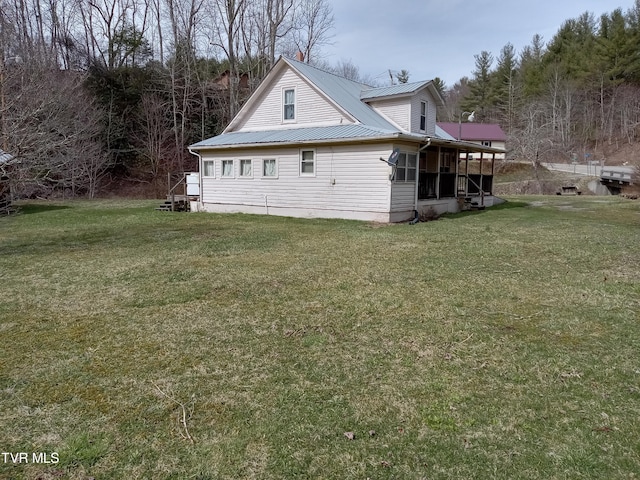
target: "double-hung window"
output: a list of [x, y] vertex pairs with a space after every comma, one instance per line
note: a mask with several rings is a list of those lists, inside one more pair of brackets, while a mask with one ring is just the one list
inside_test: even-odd
[[417, 170], [417, 154], [413, 153], [400, 153], [398, 158], [398, 162], [396, 167], [395, 182], [415, 182], [416, 178]]
[[295, 121], [295, 88], [286, 88], [283, 92], [283, 121]]
[[428, 107], [427, 102], [421, 100], [420, 105], [420, 131], [424, 132], [425, 130], [426, 132], [427, 117]]
[[300, 160], [300, 175], [306, 175], [310, 176], [315, 175], [315, 150], [302, 150]]
[[273, 158], [269, 159], [263, 159], [262, 168], [263, 166], [262, 173], [263, 177], [267, 177], [274, 178], [278, 176], [276, 159]]
[[252, 177], [252, 160], [248, 159], [241, 159], [240, 162], [240, 177]]
[[203, 162], [203, 177], [214, 177], [215, 175], [215, 164], [213, 160], [206, 160], [204, 161]]
[[221, 176], [224, 177], [229, 178], [233, 178], [234, 176], [234, 161], [232, 160], [222, 160], [222, 172]]

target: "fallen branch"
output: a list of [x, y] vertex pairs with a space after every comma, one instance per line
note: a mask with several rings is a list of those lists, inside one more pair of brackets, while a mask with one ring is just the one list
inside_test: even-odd
[[[156, 384], [152, 382], [154, 386], [160, 394], [169, 400], [178, 405], [181, 409], [181, 417], [180, 422], [185, 433], [180, 432], [180, 434], [183, 438], [188, 439], [191, 443], [195, 443], [193, 439], [189, 432], [187, 424], [187, 409], [184, 403], [179, 401], [165, 392]], [[189, 413], [189, 418], [193, 413], [193, 407]]]

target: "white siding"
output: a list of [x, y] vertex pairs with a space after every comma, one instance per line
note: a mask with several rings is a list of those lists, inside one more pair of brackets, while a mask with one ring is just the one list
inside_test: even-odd
[[[202, 178], [202, 201], [206, 210], [207, 204], [218, 204], [250, 207], [254, 210], [243, 209], [238, 211], [260, 211], [255, 208], [263, 208], [262, 213], [272, 213], [267, 209], [305, 209], [319, 212], [326, 210], [356, 213], [342, 218], [359, 218], [356, 212], [369, 212], [388, 213], [390, 209], [390, 167], [379, 159], [388, 157], [392, 150], [392, 145], [366, 145], [348, 146], [326, 146], [308, 147], [315, 150], [315, 176], [300, 176], [300, 147], [290, 147], [256, 150], [239, 150], [229, 154], [218, 152], [202, 152], [203, 160], [215, 160], [216, 178]], [[236, 174], [240, 158], [253, 158], [253, 178], [221, 178], [221, 160], [231, 158], [236, 161]], [[262, 158], [277, 158], [278, 178], [262, 177]]]
[[383, 100], [370, 102], [375, 111], [382, 115], [394, 123], [403, 130], [410, 131], [411, 111], [410, 97], [400, 97]]
[[391, 211], [393, 212], [414, 210], [415, 201], [415, 194], [416, 182], [409, 182], [407, 183], [395, 183], [392, 185], [391, 196]]
[[[411, 131], [415, 133], [423, 133], [426, 135], [435, 135], [436, 113], [436, 102], [428, 90], [424, 89], [417, 94], [411, 97]], [[426, 127], [426, 132], [420, 132], [420, 124], [421, 102], [426, 101], [428, 105]]]
[[[233, 131], [246, 131], [279, 128], [297, 128], [303, 126], [348, 124], [353, 122], [349, 119], [324, 97], [315, 90], [296, 73], [287, 67], [276, 77], [268, 90], [259, 97], [252, 108], [243, 113], [243, 117]], [[283, 91], [287, 88], [295, 88], [295, 121], [283, 121]]]

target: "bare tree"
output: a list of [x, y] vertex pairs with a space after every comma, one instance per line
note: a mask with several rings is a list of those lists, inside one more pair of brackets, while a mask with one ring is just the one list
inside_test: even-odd
[[312, 63], [319, 59], [319, 52], [321, 47], [330, 43], [331, 39], [331, 32], [334, 27], [334, 18], [331, 6], [327, 0], [299, 0], [299, 4], [296, 12], [296, 29], [294, 40], [297, 49], [302, 52], [307, 63]]
[[171, 122], [167, 114], [171, 109], [170, 103], [157, 93], [149, 92], [143, 95], [141, 102], [141, 109], [138, 120], [140, 129], [135, 136], [136, 143], [145, 161], [152, 179], [156, 178], [163, 167], [167, 168], [169, 153], [173, 150], [170, 148], [171, 140]]
[[24, 65], [15, 65], [5, 70], [6, 85], [13, 93], [5, 104], [3, 117], [7, 119], [5, 133], [8, 149], [17, 158], [16, 179], [24, 190], [30, 188], [40, 192], [67, 191], [72, 195], [82, 193], [91, 196], [95, 195], [101, 178], [108, 168], [110, 161], [103, 148], [103, 114], [84, 88], [84, 76], [75, 72], [65, 72]]

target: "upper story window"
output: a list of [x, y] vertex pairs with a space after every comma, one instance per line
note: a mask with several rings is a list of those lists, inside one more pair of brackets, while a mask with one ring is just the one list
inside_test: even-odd
[[420, 131], [426, 131], [427, 119], [428, 105], [426, 101], [421, 101], [420, 106]]
[[486, 147], [491, 147], [492, 145], [492, 141], [488, 140], [484, 140], [486, 141], [482, 141], [482, 145]]
[[295, 93], [296, 93], [294, 88], [286, 88], [283, 92], [283, 121], [295, 121]]

